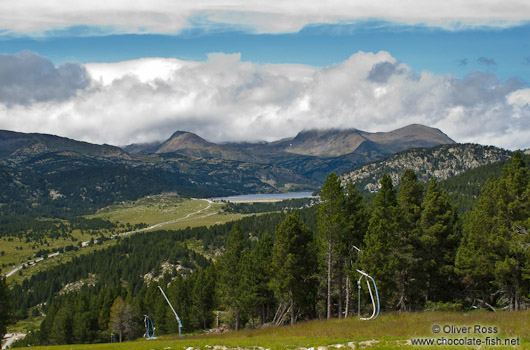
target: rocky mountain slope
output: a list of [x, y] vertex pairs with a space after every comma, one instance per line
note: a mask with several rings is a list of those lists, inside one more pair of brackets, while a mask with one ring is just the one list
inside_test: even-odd
[[511, 152], [491, 146], [485, 146], [474, 144], [453, 144], [451, 145], [442, 145], [430, 148], [418, 148], [401, 152], [388, 157], [383, 160], [366, 164], [341, 175], [342, 182], [347, 183], [350, 179], [360, 188], [366, 191], [373, 192], [377, 191], [380, 187], [379, 181], [384, 173], [391, 175], [394, 185], [399, 185], [400, 178], [406, 169], [414, 169], [420, 181], [426, 182], [430, 177], [434, 176], [439, 180], [444, 180], [480, 166], [497, 162], [511, 157]]
[[383, 132], [371, 133], [355, 129], [338, 130], [338, 129], [302, 131], [294, 137], [274, 142], [244, 143], [233, 143], [217, 144], [209, 142], [192, 133], [180, 131], [175, 132], [169, 139], [156, 146], [152, 145], [133, 145], [125, 146], [124, 150], [133, 153], [168, 153], [175, 152], [198, 156], [237, 160], [257, 160], [266, 161], [280, 154], [286, 153], [324, 158], [338, 157], [353, 153], [372, 152], [383, 154], [391, 154], [412, 148], [425, 147], [430, 147], [441, 144], [454, 144], [453, 140], [439, 130], [421, 125], [414, 124], [389, 132]]
[[91, 144], [51, 135], [18, 133], [9, 131], [0, 131], [0, 203], [5, 213], [34, 211], [41, 215], [57, 215], [57, 211], [79, 212], [107, 205], [113, 202], [133, 199], [166, 191], [176, 192], [185, 196], [202, 197], [254, 193], [266, 193], [282, 191], [313, 190], [319, 187], [330, 172], [340, 173], [366, 163], [381, 159], [405, 148], [454, 142], [439, 130], [413, 125], [388, 133], [369, 133], [357, 130], [303, 131], [295, 137], [274, 142], [217, 144], [209, 142], [192, 133], [176, 132], [166, 142], [149, 145], [133, 145], [126, 148], [130, 153], [115, 146]]
[[355, 152], [361, 149], [370, 149], [377, 150], [383, 153], [387, 152], [394, 153], [412, 148], [425, 147], [430, 147], [441, 144], [454, 144], [453, 140], [439, 130], [420, 125], [414, 124], [389, 132], [383, 132], [371, 133], [355, 129], [343, 130], [313, 130], [300, 133], [294, 138], [288, 141], [289, 145], [283, 149], [290, 153], [328, 157], [335, 157]]

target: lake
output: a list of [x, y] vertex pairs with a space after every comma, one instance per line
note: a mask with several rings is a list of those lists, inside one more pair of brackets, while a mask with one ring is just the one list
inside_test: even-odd
[[312, 192], [293, 192], [289, 193], [285, 193], [265, 194], [252, 194], [233, 196], [212, 198], [212, 200], [217, 201], [221, 201], [221, 200], [233, 202], [249, 202], [272, 201], [278, 201], [290, 199], [308, 198], [312, 198]]

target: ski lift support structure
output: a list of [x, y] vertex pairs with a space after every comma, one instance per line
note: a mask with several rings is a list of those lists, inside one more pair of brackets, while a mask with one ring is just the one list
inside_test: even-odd
[[[379, 314], [380, 310], [380, 302], [379, 298], [376, 284], [374, 279], [369, 275], [362, 270], [356, 269], [361, 275], [361, 276], [357, 282], [358, 286], [358, 313], [361, 320], [368, 320], [377, 318]], [[370, 295], [373, 307], [373, 311], [371, 316], [366, 318], [360, 317], [360, 301], [361, 285], [361, 281], [365, 276], [367, 285]], [[371, 280], [373, 284], [375, 292], [375, 300], [369, 280]]]
[[172, 310], [175, 316], [178, 323], [179, 335], [179, 337], [182, 337], [181, 331], [182, 325], [181, 321], [178, 315], [167, 297], [163, 290], [161, 286], [158, 286], [158, 287]]
[[157, 339], [155, 336], [155, 328], [151, 317], [145, 314], [144, 315], [144, 322], [146, 330], [146, 332], [144, 336], [147, 340]]

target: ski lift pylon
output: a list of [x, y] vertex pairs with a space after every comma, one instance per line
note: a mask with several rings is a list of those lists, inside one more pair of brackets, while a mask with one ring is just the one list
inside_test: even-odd
[[[377, 318], [379, 314], [380, 310], [380, 302], [379, 298], [376, 284], [374, 279], [368, 274], [361, 270], [357, 269], [357, 270], [361, 275], [357, 282], [358, 286], [358, 313], [361, 320], [368, 320]], [[370, 295], [373, 307], [373, 311], [371, 316], [366, 318], [360, 317], [360, 299], [361, 285], [361, 281], [365, 276], [367, 285]], [[374, 297], [370, 284], [369, 279], [373, 283], [375, 294], [376, 300]]]

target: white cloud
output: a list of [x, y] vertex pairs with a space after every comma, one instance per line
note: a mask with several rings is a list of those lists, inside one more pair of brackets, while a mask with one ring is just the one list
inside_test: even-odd
[[192, 26], [205, 28], [223, 25], [234, 26], [254, 32], [263, 33], [295, 32], [311, 23], [345, 23], [368, 18], [376, 18], [400, 23], [417, 24], [457, 29], [464, 27], [484, 26], [506, 27], [527, 21], [530, 10], [530, 3], [525, 0], [474, 0], [470, 1], [452, 0], [402, 0], [398, 1], [376, 0], [359, 0], [311, 1], [303, 0], [281, 1], [243, 0], [215, 0], [193, 1], [155, 0], [148, 1], [104, 0], [85, 1], [81, 0], [62, 1], [58, 0], [39, 1], [35, 0], [0, 1], [0, 21], [2, 28], [14, 33], [42, 34], [47, 31], [59, 30], [73, 26], [99, 27], [98, 33], [175, 33]]
[[387, 131], [413, 123], [419, 123], [439, 128], [457, 141], [490, 144], [513, 149], [530, 147], [526, 135], [530, 134], [530, 89], [522, 89], [517, 80], [501, 81], [491, 73], [475, 72], [462, 79], [449, 75], [438, 75], [426, 72], [416, 73], [386, 52], [372, 53], [358, 52], [342, 63], [320, 69], [301, 65], [261, 65], [242, 61], [239, 54], [214, 53], [204, 62], [156, 58], [105, 64], [86, 64], [85, 68], [91, 78], [90, 85], [83, 89], [73, 87], [68, 99], [52, 99], [23, 104], [0, 104], [0, 128], [19, 131], [51, 133], [97, 143], [124, 144], [166, 139], [176, 130], [192, 131], [212, 142], [272, 140], [293, 136], [302, 129], [339, 127], [375, 131]]

